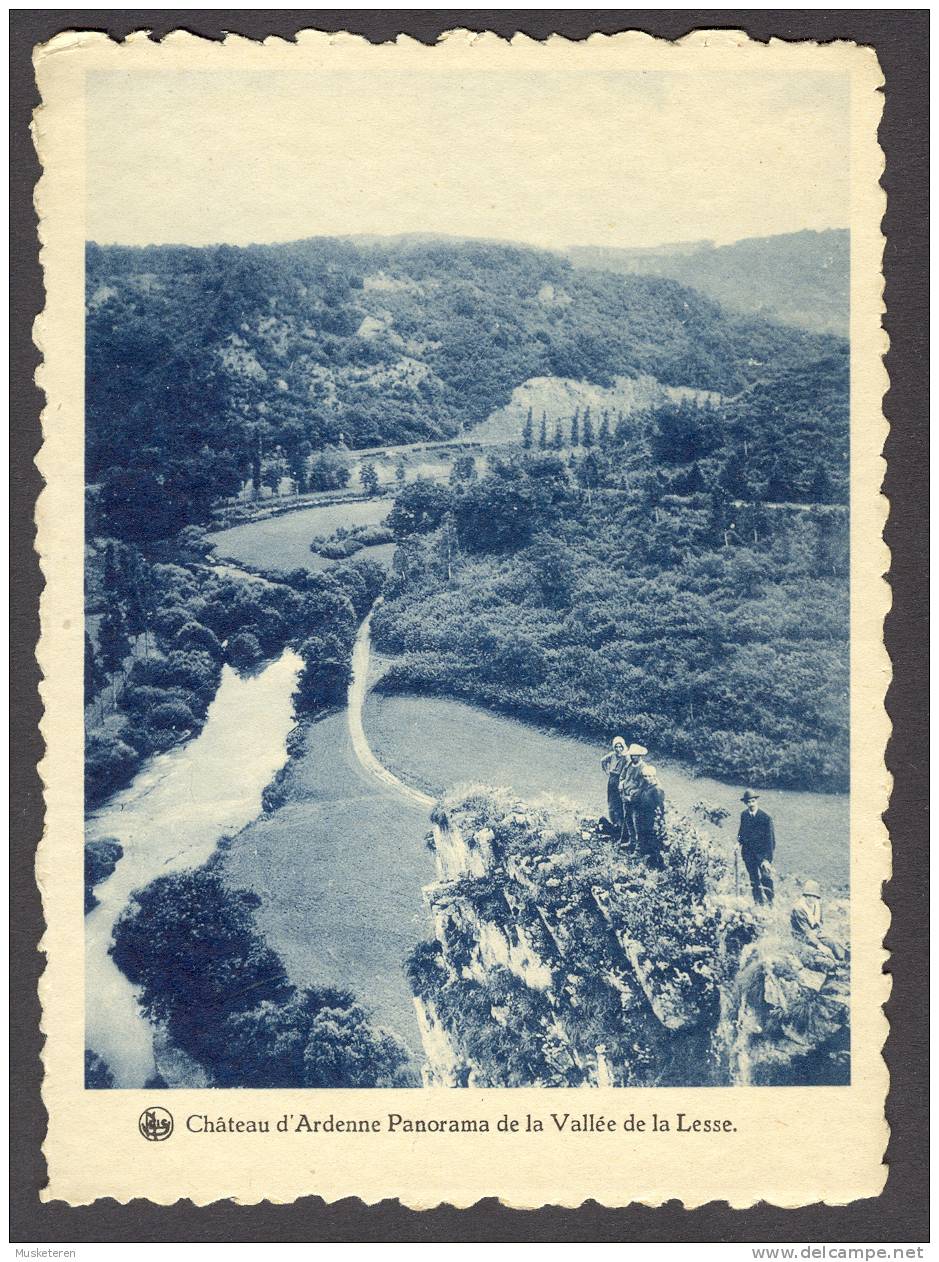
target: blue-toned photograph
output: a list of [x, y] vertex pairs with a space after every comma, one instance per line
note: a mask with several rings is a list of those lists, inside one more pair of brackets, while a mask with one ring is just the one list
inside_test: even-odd
[[[713, 117], [690, 111], [678, 76], [597, 72], [572, 128], [548, 136], [533, 123], [566, 89], [535, 73], [478, 96], [440, 74], [415, 98], [409, 78], [218, 74], [208, 94], [191, 74], [89, 76], [85, 282], [85, 1081], [87, 1089], [228, 1088], [835, 1086], [850, 1084], [849, 578], [850, 412], [847, 80], [831, 74], [784, 80], [746, 72], [724, 87]], [[239, 102], [265, 92], [277, 128], [239, 132]], [[397, 119], [394, 135], [369, 144], [369, 117]]]

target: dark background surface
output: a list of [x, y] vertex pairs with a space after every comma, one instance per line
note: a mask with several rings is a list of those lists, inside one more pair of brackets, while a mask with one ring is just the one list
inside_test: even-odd
[[[11, 534], [12, 542], [11, 757], [12, 1199], [11, 1240], [27, 1245], [107, 1241], [705, 1241], [920, 1242], [928, 1240], [928, 1008], [927, 653], [928, 329], [928, 10], [518, 10], [54, 10], [15, 11], [11, 15], [11, 141], [12, 309]], [[32, 859], [42, 826], [38, 673], [34, 658], [42, 578], [33, 549], [33, 510], [41, 480], [34, 466], [42, 396], [31, 381], [38, 361], [30, 330], [43, 298], [32, 193], [39, 171], [29, 134], [30, 113], [38, 102], [31, 62], [32, 47], [67, 29], [100, 30], [119, 38], [144, 27], [157, 36], [178, 28], [218, 40], [229, 30], [250, 37], [289, 36], [298, 29], [349, 30], [379, 42], [402, 32], [427, 43], [454, 26], [544, 38], [554, 32], [576, 39], [633, 28], [674, 39], [696, 28], [741, 28], [757, 39], [849, 39], [875, 47], [886, 79], [886, 106], [879, 136], [886, 155], [886, 327], [890, 337], [886, 492], [892, 505], [885, 537], [892, 551], [890, 578], [895, 601], [885, 629], [895, 672], [887, 704], [895, 728], [886, 759], [895, 781], [887, 819], [894, 846], [894, 874], [885, 891], [893, 922], [887, 938], [894, 989], [886, 1009], [892, 1026], [885, 1053], [891, 1073], [889, 1175], [883, 1195], [849, 1205], [786, 1210], [764, 1205], [738, 1212], [719, 1202], [688, 1212], [678, 1204], [610, 1210], [588, 1203], [576, 1210], [511, 1211], [490, 1200], [462, 1212], [448, 1207], [416, 1214], [391, 1201], [368, 1208], [355, 1199], [327, 1205], [313, 1196], [285, 1206], [181, 1203], [171, 1207], [100, 1200], [91, 1208], [39, 1203], [45, 1178], [37, 981], [43, 964], [37, 946], [43, 924]]]

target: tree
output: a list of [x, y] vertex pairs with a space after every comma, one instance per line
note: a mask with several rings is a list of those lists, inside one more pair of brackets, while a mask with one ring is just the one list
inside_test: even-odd
[[234, 635], [228, 640], [225, 651], [228, 660], [237, 670], [242, 671], [248, 669], [257, 663], [261, 655], [261, 650], [256, 636], [245, 630]]
[[810, 485], [808, 498], [813, 502], [823, 504], [830, 504], [833, 499], [833, 493], [832, 482], [827, 470], [820, 461], [815, 467]]
[[454, 563], [458, 553], [458, 540], [455, 519], [452, 512], [448, 512], [444, 517], [439, 530], [439, 535], [435, 555], [441, 571], [448, 583], [452, 582]]
[[111, 733], [97, 733], [87, 737], [85, 749], [85, 792], [86, 804], [92, 807], [101, 803], [114, 791], [129, 781], [138, 762], [138, 753], [135, 748]]
[[538, 445], [541, 450], [547, 449], [548, 444], [547, 431], [547, 416], [543, 411], [540, 423]]
[[305, 640], [298, 650], [305, 663], [298, 679], [295, 701], [298, 708], [311, 713], [332, 705], [340, 704], [345, 700], [352, 677], [350, 662], [350, 647], [348, 642], [333, 632], [323, 632]]
[[478, 477], [475, 459], [472, 455], [466, 454], [455, 457], [449, 476], [449, 485], [454, 486], [474, 481]]
[[135, 892], [115, 926], [112, 953], [115, 963], [134, 985], [141, 987], [140, 1003], [152, 1020], [165, 1022], [175, 1044], [210, 1068], [227, 1059], [226, 1020], [235, 1013], [250, 1010], [265, 1001], [283, 1001], [292, 993], [283, 963], [257, 931], [253, 915], [261, 900], [255, 894], [228, 887], [218, 874], [201, 867], [163, 876]]
[[86, 1048], [85, 1055], [85, 1088], [94, 1090], [99, 1089], [111, 1089], [114, 1085], [114, 1078], [109, 1066], [100, 1056]]
[[261, 477], [262, 485], [267, 487], [275, 496], [280, 494], [282, 480], [287, 475], [287, 466], [278, 448], [275, 453], [264, 462]]
[[595, 441], [593, 423], [589, 405], [585, 410], [583, 419], [582, 432], [582, 443], [585, 448], [589, 448], [593, 446]]
[[713, 455], [721, 445], [725, 434], [719, 413], [713, 408], [686, 401], [676, 403], [669, 402], [657, 408], [652, 416], [652, 453], [654, 458], [662, 464], [683, 465]]
[[394, 475], [396, 484], [399, 488], [404, 486], [406, 481], [406, 467], [403, 460], [399, 460], [395, 467]]
[[386, 522], [398, 541], [414, 533], [425, 534], [436, 529], [451, 506], [451, 496], [448, 490], [426, 479], [419, 479], [399, 491]]
[[[127, 559], [127, 576], [124, 606], [128, 633], [132, 636], [142, 638], [145, 655], [149, 654], [149, 641], [150, 625], [153, 618], [155, 598], [151, 569], [137, 549], [129, 549]], [[203, 557], [207, 549], [207, 545], [203, 536]]]
[[533, 410], [529, 406], [522, 431], [522, 445], [525, 450], [531, 449], [533, 442]]
[[747, 484], [745, 473], [745, 468], [741, 460], [730, 458], [725, 463], [718, 477], [719, 484], [730, 499], [740, 499], [746, 494]]
[[608, 448], [611, 440], [610, 417], [606, 409], [602, 413], [600, 425], [597, 434], [597, 443], [603, 448]]
[[192, 614], [188, 608], [180, 605], [172, 605], [158, 609], [153, 618], [153, 625], [158, 637], [165, 642], [171, 641], [182, 627], [194, 620]]
[[523, 476], [515, 478], [489, 476], [468, 488], [456, 502], [454, 509], [460, 542], [468, 550], [476, 552], [484, 551], [501, 551], [524, 545], [530, 537], [535, 525], [533, 514], [535, 499], [530, 480]]
[[123, 603], [126, 596], [127, 583], [125, 569], [120, 560], [118, 550], [118, 546], [113, 540], [108, 542], [105, 552], [105, 558], [103, 570], [103, 584], [108, 600]]
[[324, 450], [315, 457], [310, 466], [309, 485], [315, 490], [326, 491], [340, 489], [347, 486], [351, 477], [349, 467], [345, 460], [334, 451]]
[[90, 637], [86, 630], [84, 640], [84, 702], [86, 706], [91, 704], [107, 677], [103, 669]]
[[112, 677], [122, 670], [124, 661], [131, 651], [131, 645], [127, 632], [126, 622], [122, 606], [114, 601], [107, 608], [99, 625], [98, 632], [99, 653], [101, 662], [106, 672]]
[[405, 537], [395, 550], [392, 560], [392, 569], [393, 579], [391, 590], [396, 591], [420, 581], [428, 570], [428, 552], [425, 544], [417, 535]]
[[572, 448], [577, 448], [580, 444], [580, 430], [579, 411], [576, 407], [571, 422], [570, 444]]
[[176, 736], [192, 732], [198, 725], [190, 707], [182, 701], [174, 699], [165, 701], [154, 707], [148, 717], [148, 723], [156, 729], [172, 733]]
[[175, 636], [175, 647], [181, 651], [194, 650], [207, 653], [213, 658], [217, 660], [221, 659], [223, 652], [220, 642], [211, 629], [195, 621], [190, 621], [182, 626]]
[[526, 555], [532, 570], [532, 576], [545, 604], [553, 609], [565, 606], [570, 602], [574, 580], [574, 568], [566, 549], [561, 542], [546, 535], [539, 535], [527, 551]]
[[367, 1012], [355, 1003], [351, 993], [327, 987], [311, 987], [280, 1004], [268, 1000], [250, 1012], [234, 1014], [226, 1024], [226, 1058], [218, 1073], [219, 1084], [243, 1087], [363, 1088], [410, 1085], [407, 1050], [395, 1037], [373, 1025]]
[[691, 466], [682, 483], [682, 489], [685, 494], [693, 494], [701, 492], [706, 489], [705, 481], [698, 463], [694, 462]]
[[789, 502], [792, 498], [792, 489], [781, 462], [777, 459], [771, 464], [766, 493], [766, 500], [770, 503], [782, 503]]
[[586, 491], [588, 503], [592, 503], [592, 492], [602, 483], [604, 463], [595, 449], [591, 448], [587, 452], [577, 468], [575, 476], [578, 482]]
[[554, 450], [559, 451], [563, 449], [564, 443], [564, 438], [560, 419], [555, 422], [554, 432], [551, 445]]
[[295, 483], [297, 492], [302, 493], [308, 490], [309, 480], [308, 468], [313, 449], [311, 442], [304, 438], [291, 447], [288, 457], [289, 469]]
[[361, 465], [359, 472], [360, 482], [363, 490], [368, 497], [371, 498], [377, 495], [379, 488], [379, 478], [374, 465], [370, 462], [366, 462]]

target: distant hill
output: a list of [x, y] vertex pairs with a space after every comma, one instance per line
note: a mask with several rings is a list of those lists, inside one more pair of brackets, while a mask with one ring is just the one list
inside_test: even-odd
[[711, 391], [729, 397], [792, 368], [832, 355], [838, 340], [727, 310], [674, 279], [579, 269], [555, 253], [496, 243], [450, 240], [315, 238], [287, 245], [141, 248], [88, 246], [86, 276], [86, 450], [89, 481], [109, 475], [109, 496], [135, 503], [176, 496], [196, 518], [214, 498], [234, 492], [246, 475], [257, 481], [275, 458], [300, 478], [311, 453], [341, 441], [354, 448], [423, 440], [470, 432], [513, 399], [513, 391], [535, 379], [556, 377], [611, 391], [621, 379], [652, 378], [663, 387]]
[[604, 270], [626, 275], [652, 275], [669, 277], [695, 289], [726, 306], [746, 313], [766, 316], [813, 331], [848, 336], [850, 232], [839, 228], [746, 239], [720, 247], [706, 240], [638, 250], [575, 246], [566, 253], [576, 267]]

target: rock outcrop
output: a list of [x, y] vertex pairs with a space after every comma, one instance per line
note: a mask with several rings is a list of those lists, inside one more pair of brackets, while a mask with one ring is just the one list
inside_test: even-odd
[[433, 817], [438, 880], [424, 891], [434, 923], [434, 939], [415, 948], [408, 966], [425, 1050], [424, 1082], [433, 1086], [618, 1086], [837, 1081], [846, 1063], [846, 966], [840, 965], [821, 978], [801, 962], [782, 907], [767, 916], [733, 893], [725, 850], [691, 822], [670, 813], [660, 869], [626, 854], [592, 821], [578, 819], [561, 801], [530, 806], [498, 791], [478, 787], [440, 803]]

